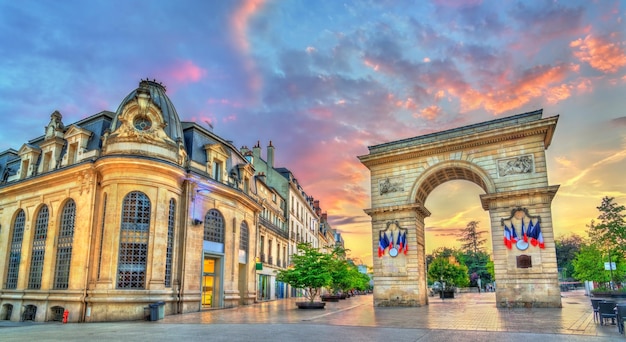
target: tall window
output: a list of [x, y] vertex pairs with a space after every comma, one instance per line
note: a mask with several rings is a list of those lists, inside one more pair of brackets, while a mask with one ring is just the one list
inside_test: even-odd
[[220, 243], [224, 243], [224, 220], [222, 215], [219, 211], [215, 209], [210, 209], [205, 216], [204, 225], [204, 240], [214, 242]]
[[10, 251], [8, 268], [6, 285], [5, 286], [6, 289], [16, 289], [17, 285], [18, 276], [21, 257], [21, 251], [25, 221], [25, 212], [20, 208], [13, 225], [13, 233]]
[[148, 243], [150, 224], [150, 199], [142, 192], [134, 191], [125, 196], [122, 206], [122, 212], [120, 232], [120, 240], [118, 264], [117, 289], [145, 289], [145, 284], [146, 270], [148, 250]]
[[173, 242], [174, 236], [175, 214], [175, 206], [176, 204], [174, 199], [170, 199], [168, 221], [168, 234], [166, 251], [165, 274], [165, 287], [171, 287], [172, 271], [172, 262]]
[[71, 198], [65, 205], [61, 213], [60, 230], [58, 235], [57, 246], [56, 266], [54, 282], [54, 289], [67, 289], [69, 284], [69, 277], [72, 252], [73, 240], [75, 224], [76, 206], [74, 201]]
[[248, 226], [246, 221], [242, 221], [240, 228], [240, 240], [239, 249], [247, 252], [248, 251], [249, 239], [249, 235]]
[[28, 289], [40, 289], [41, 287], [42, 274], [45, 254], [45, 244], [47, 233], [49, 214], [48, 207], [44, 205], [40, 209], [37, 216], [35, 231], [35, 235], [33, 241], [31, 261], [30, 271], [28, 285]]

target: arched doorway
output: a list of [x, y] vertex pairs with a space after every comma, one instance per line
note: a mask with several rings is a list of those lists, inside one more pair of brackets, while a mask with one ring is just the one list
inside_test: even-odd
[[[371, 171], [371, 208], [364, 211], [372, 218], [372, 245], [374, 251], [383, 249], [383, 253], [374, 258], [374, 305], [379, 306], [418, 306], [428, 304], [426, 282], [424, 220], [431, 212], [423, 205], [434, 188], [450, 180], [466, 180], [478, 185], [485, 192], [480, 198], [483, 209], [489, 212], [496, 282], [496, 299], [499, 307], [561, 307], [551, 212], [551, 202], [559, 187], [548, 184], [545, 150], [549, 147], [559, 116], [543, 118], [540, 110], [440, 132], [368, 147], [370, 154], [358, 157]], [[402, 253], [384, 253], [385, 241], [398, 242], [398, 235], [407, 247]]]

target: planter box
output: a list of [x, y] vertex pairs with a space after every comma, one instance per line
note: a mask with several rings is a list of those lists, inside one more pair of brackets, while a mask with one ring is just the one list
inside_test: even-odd
[[338, 302], [340, 298], [340, 296], [338, 295], [324, 295], [326, 296], [321, 296], [322, 301], [325, 302]]
[[297, 307], [300, 309], [324, 309], [326, 304], [325, 302], [296, 302]]

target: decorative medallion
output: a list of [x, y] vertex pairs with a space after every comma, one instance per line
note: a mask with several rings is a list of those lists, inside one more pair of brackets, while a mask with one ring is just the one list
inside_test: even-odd
[[145, 131], [149, 130], [152, 126], [152, 123], [150, 119], [145, 116], [138, 116], [134, 119], [133, 123], [134, 127], [139, 131]]
[[[408, 251], [407, 235], [408, 229], [402, 228], [399, 225], [398, 221], [387, 221], [387, 228], [383, 230], [379, 231], [379, 239], [378, 254], [379, 258], [383, 256], [388, 248], [388, 252], [391, 257], [396, 257], [402, 253], [406, 255]], [[390, 225], [395, 225], [398, 229], [390, 229]]]
[[[540, 225], [541, 220], [540, 216], [530, 216], [526, 208], [517, 207], [511, 211], [511, 217], [500, 220], [504, 230], [504, 244], [510, 250], [514, 244], [518, 250], [523, 251], [527, 249], [531, 246], [542, 248], [545, 248], [543, 236]], [[518, 236], [518, 228], [520, 233]]]

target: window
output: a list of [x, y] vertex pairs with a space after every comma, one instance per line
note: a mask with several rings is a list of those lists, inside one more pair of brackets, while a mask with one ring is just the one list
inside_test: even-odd
[[165, 287], [171, 287], [172, 271], [172, 259], [173, 245], [174, 235], [175, 215], [176, 203], [174, 199], [170, 199], [169, 207], [168, 224], [168, 234], [166, 251], [165, 274]]
[[71, 198], [65, 205], [61, 214], [60, 230], [58, 235], [57, 246], [56, 266], [54, 284], [54, 289], [67, 289], [69, 284], [69, 277], [72, 252], [76, 210], [75, 202]]
[[205, 216], [204, 225], [204, 240], [214, 242], [220, 243], [224, 243], [224, 220], [222, 215], [219, 211], [215, 209], [210, 209]]
[[222, 181], [222, 164], [220, 161], [216, 160], [213, 161], [212, 170], [212, 178], [217, 181], [220, 182]]
[[120, 232], [120, 240], [118, 264], [117, 288], [122, 289], [145, 289], [145, 284], [146, 270], [148, 251], [148, 242], [150, 226], [150, 200], [145, 194], [136, 191], [130, 193], [124, 198], [122, 206], [122, 214]]
[[40, 289], [41, 287], [42, 274], [45, 254], [45, 244], [47, 233], [49, 214], [48, 207], [44, 205], [39, 211], [37, 217], [35, 229], [35, 235], [33, 240], [31, 262], [28, 285], [28, 289]]
[[25, 221], [25, 211], [20, 208], [16, 217], [13, 226], [13, 235], [10, 250], [8, 268], [6, 285], [5, 286], [6, 289], [16, 289], [17, 285], [18, 276], [21, 257], [21, 251]]
[[77, 153], [78, 147], [77, 149], [78, 143], [73, 143], [69, 145], [67, 154], [68, 156], [68, 165], [71, 165], [75, 163], [77, 159]]
[[239, 249], [247, 252], [248, 251], [249, 241], [249, 235], [248, 226], [246, 221], [241, 222], [240, 233], [240, 240]]

